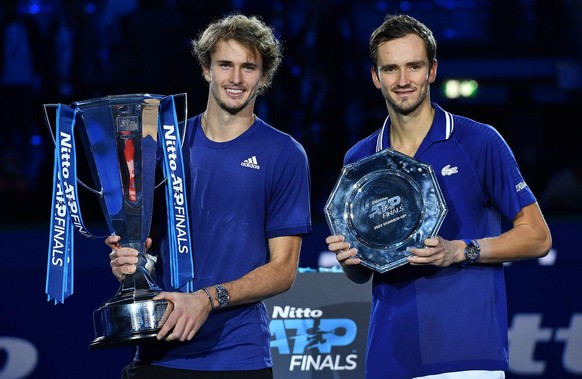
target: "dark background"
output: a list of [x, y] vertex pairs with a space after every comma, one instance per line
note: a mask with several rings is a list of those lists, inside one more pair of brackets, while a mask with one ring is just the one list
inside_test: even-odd
[[[538, 341], [536, 347], [507, 377], [558, 378], [576, 377], [582, 369], [568, 364], [564, 356], [574, 353], [574, 362], [582, 362], [582, 350], [566, 343], [566, 329], [574, 341], [582, 341], [580, 293], [581, 252], [576, 241], [582, 230], [582, 179], [578, 137], [582, 87], [582, 0], [512, 1], [465, 0], [357, 1], [289, 0], [225, 1], [167, 0], [1, 0], [0, 7], [0, 277], [7, 297], [0, 311], [0, 379], [16, 378], [6, 371], [11, 367], [33, 367], [29, 377], [109, 377], [102, 372], [114, 373], [130, 358], [127, 351], [88, 352], [86, 348], [92, 337], [90, 313], [115, 292], [117, 283], [111, 277], [104, 242], [76, 237], [76, 292], [61, 306], [46, 302], [44, 286], [53, 172], [53, 144], [44, 119], [42, 105], [73, 102], [108, 95], [143, 92], [165, 94], [188, 93], [189, 116], [205, 110], [207, 90], [196, 61], [190, 54], [190, 40], [212, 20], [235, 10], [258, 15], [274, 27], [285, 48], [283, 63], [269, 91], [257, 101], [256, 113], [272, 125], [294, 136], [307, 150], [312, 172], [314, 234], [305, 239], [301, 260], [302, 268], [322, 266], [320, 259], [327, 231], [322, 208], [341, 170], [343, 154], [353, 143], [380, 127], [387, 113], [382, 97], [371, 82], [367, 47], [369, 35], [388, 13], [410, 13], [432, 28], [438, 42], [438, 76], [431, 90], [432, 99], [449, 111], [493, 125], [511, 145], [527, 182], [537, 196], [555, 239], [553, 252], [544, 260], [512, 264], [506, 271], [511, 322], [540, 317], [539, 332], [513, 335], [509, 338]], [[444, 95], [444, 84], [451, 79], [478, 81], [478, 91], [473, 97], [451, 99]], [[85, 222], [103, 232], [101, 212], [92, 194], [80, 188]], [[38, 361], [21, 352], [24, 366], [15, 366], [7, 346], [18, 346], [21, 341], [29, 341], [39, 354]], [[552, 200], [550, 192], [557, 193], [558, 201]]]
[[[0, 61], [0, 189], [1, 225], [12, 227], [20, 224], [47, 223], [49, 215], [53, 157], [52, 142], [43, 118], [42, 104], [71, 102], [107, 95], [144, 92], [165, 94], [188, 93], [189, 116], [205, 110], [207, 90], [196, 61], [190, 54], [190, 40], [213, 19], [235, 10], [258, 15], [275, 27], [275, 32], [284, 44], [284, 61], [269, 91], [257, 101], [256, 113], [276, 127], [291, 134], [304, 145], [310, 158], [313, 186], [313, 215], [315, 223], [322, 220], [322, 208], [339, 174], [344, 153], [355, 141], [380, 127], [386, 115], [383, 99], [370, 80], [367, 44], [371, 31], [380, 24], [387, 13], [407, 12], [432, 27], [438, 42], [439, 72], [431, 91], [433, 99], [447, 110], [493, 125], [501, 132], [513, 149], [526, 180], [539, 199], [546, 215], [580, 213], [582, 201], [569, 201], [566, 207], [555, 206], [543, 197], [550, 180], [568, 166], [580, 165], [576, 137], [579, 124], [576, 115], [582, 91], [582, 6], [580, 1], [553, 0], [489, 1], [485, 0], [445, 1], [358, 1], [336, 0], [255, 1], [125, 0], [4, 0], [0, 6], [0, 24], [3, 28], [15, 21], [21, 22], [28, 35], [17, 50], [3, 40], [4, 59]], [[476, 97], [448, 99], [442, 90], [448, 79], [476, 79], [479, 85]], [[568, 184], [563, 193], [577, 191], [580, 200], [581, 176], [578, 169], [577, 189]], [[86, 209], [83, 214], [88, 222], [100, 210]]]

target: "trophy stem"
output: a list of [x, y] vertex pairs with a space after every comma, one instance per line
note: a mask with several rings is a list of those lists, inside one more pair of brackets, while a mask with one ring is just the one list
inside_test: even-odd
[[160, 327], [159, 323], [168, 305], [166, 300], [152, 300], [161, 290], [154, 281], [145, 266], [147, 261], [144, 253], [140, 251], [136, 270], [133, 274], [125, 275], [115, 296], [107, 301], [93, 313], [95, 333], [97, 337], [89, 346], [90, 350], [132, 345], [139, 341], [154, 340]]
[[154, 281], [145, 266], [147, 261], [144, 253], [140, 253], [138, 257], [137, 269], [133, 274], [125, 275], [122, 280], [119, 288], [114, 298], [141, 297], [140, 294], [151, 293], [155, 292], [156, 293], [161, 291], [161, 289]]

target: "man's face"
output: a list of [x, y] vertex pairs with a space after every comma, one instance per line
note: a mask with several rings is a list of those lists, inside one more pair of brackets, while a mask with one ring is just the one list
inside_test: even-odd
[[209, 88], [211, 96], [210, 101], [215, 101], [220, 108], [232, 114], [236, 114], [248, 106], [254, 107], [254, 101], [258, 93], [259, 86], [263, 85], [262, 58], [258, 52], [253, 52], [234, 40], [218, 41], [216, 53], [212, 54], [210, 67], [204, 69], [205, 78], [209, 83]]
[[421, 104], [425, 101], [429, 102], [429, 87], [436, 77], [437, 63], [430, 67], [422, 39], [413, 33], [404, 37], [382, 43], [378, 48], [377, 55], [377, 67], [371, 69], [372, 78], [376, 88], [380, 89], [389, 107], [399, 114], [408, 115], [418, 110]]

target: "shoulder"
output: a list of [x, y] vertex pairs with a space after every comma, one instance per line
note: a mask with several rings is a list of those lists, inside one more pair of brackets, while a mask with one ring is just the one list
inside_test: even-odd
[[447, 156], [455, 151], [463, 155], [471, 161], [480, 165], [490, 161], [500, 162], [500, 160], [505, 162], [514, 160], [513, 153], [510, 147], [498, 130], [493, 126], [468, 117], [451, 113], [435, 105], [437, 111], [433, 125], [433, 129], [429, 133], [431, 141], [436, 149], [447, 152]]
[[301, 143], [289, 134], [278, 129], [261, 119], [257, 117], [255, 122], [257, 123], [253, 137], [253, 139], [262, 145], [265, 149], [269, 149], [275, 151], [279, 151], [282, 153], [288, 153], [292, 152], [306, 156], [305, 150]]
[[472, 150], [509, 149], [509, 147], [506, 141], [499, 131], [492, 125], [477, 121], [468, 117], [457, 115], [452, 115], [453, 124], [454, 126], [452, 134], [453, 140], [457, 142], [460, 146], [472, 149]]
[[454, 123], [454, 136], [465, 139], [469, 138], [474, 139], [484, 138], [488, 140], [503, 138], [497, 129], [492, 125], [477, 121], [468, 117], [452, 114], [452, 116]]

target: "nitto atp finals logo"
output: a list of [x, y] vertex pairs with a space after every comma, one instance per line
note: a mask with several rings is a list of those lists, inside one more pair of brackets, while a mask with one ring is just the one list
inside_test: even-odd
[[358, 330], [356, 322], [350, 319], [342, 318], [324, 318], [324, 312], [319, 309], [274, 306], [270, 323], [271, 337], [270, 345], [273, 352], [283, 356], [289, 356], [289, 371], [355, 370], [358, 366], [358, 357], [357, 350], [352, 346], [356, 338]]

